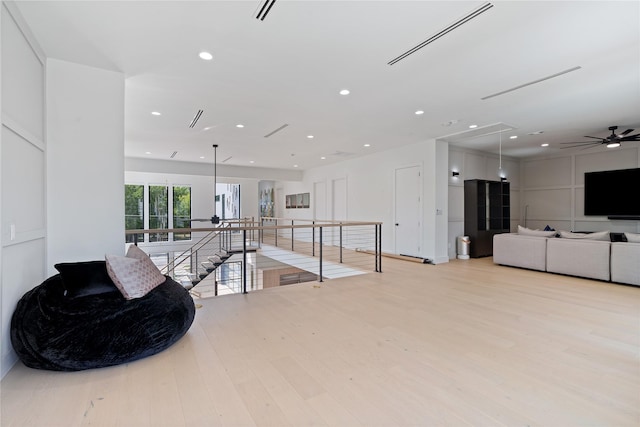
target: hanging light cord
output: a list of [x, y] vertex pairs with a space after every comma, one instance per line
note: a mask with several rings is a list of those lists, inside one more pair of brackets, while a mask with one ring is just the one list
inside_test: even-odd
[[502, 129], [500, 127], [499, 138], [500, 136], [499, 143], [499, 167], [501, 174], [502, 172], [502, 150], [501, 152], [502, 144], [502, 136], [501, 138], [502, 133]]

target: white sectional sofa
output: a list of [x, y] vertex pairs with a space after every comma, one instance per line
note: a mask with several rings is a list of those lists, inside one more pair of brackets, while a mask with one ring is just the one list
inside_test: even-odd
[[640, 286], [640, 243], [622, 242], [613, 242], [611, 245], [611, 280], [614, 282], [630, 284]]
[[597, 240], [548, 237], [526, 235], [515, 233], [495, 234], [493, 244], [493, 263], [504, 265], [607, 281], [640, 286], [640, 243], [603, 241]]
[[547, 244], [547, 251], [546, 256], [548, 272], [577, 276], [607, 281], [610, 281], [610, 252], [611, 242], [592, 240], [560, 238], [549, 238]]

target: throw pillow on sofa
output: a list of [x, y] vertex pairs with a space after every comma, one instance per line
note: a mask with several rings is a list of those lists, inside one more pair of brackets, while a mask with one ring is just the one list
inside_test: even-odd
[[627, 242], [638, 243], [640, 243], [640, 234], [632, 233], [625, 232], [624, 234], [627, 240]]
[[609, 231], [605, 231], [590, 233], [576, 233], [565, 231], [560, 231], [559, 233], [561, 238], [578, 239], [594, 240], [605, 241], [609, 241], [611, 240]]
[[518, 225], [518, 234], [523, 235], [533, 236], [544, 237], [553, 237], [556, 235], [556, 231], [548, 231], [534, 230], [527, 228]]
[[113, 281], [115, 285], [126, 299], [133, 299], [142, 297], [159, 285], [165, 282], [166, 278], [158, 269], [146, 253], [133, 244], [128, 251], [126, 257], [111, 255], [105, 256], [108, 275]]
[[118, 290], [108, 274], [106, 267], [105, 261], [88, 261], [84, 262], [60, 263], [53, 265], [59, 272], [61, 276], [64, 289], [64, 295], [68, 298], [75, 298], [85, 296], [114, 292], [118, 292]]

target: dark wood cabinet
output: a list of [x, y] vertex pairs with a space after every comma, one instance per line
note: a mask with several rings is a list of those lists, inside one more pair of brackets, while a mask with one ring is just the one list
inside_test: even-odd
[[470, 237], [470, 256], [474, 258], [492, 255], [493, 235], [510, 231], [510, 186], [509, 182], [482, 180], [465, 180], [464, 185], [464, 234]]

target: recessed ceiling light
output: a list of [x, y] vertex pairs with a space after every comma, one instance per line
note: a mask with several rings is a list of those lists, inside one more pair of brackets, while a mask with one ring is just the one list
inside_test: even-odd
[[313, 139], [314, 137], [314, 135], [307, 135], [308, 140], [309, 139]]
[[372, 145], [368, 144], [364, 144], [364, 147], [369, 147]]
[[256, 163], [252, 160], [248, 162], [251, 164], [252, 164]]
[[541, 131], [536, 131], [528, 133], [528, 135], [538, 135], [544, 133], [544, 131], [540, 130]]
[[424, 111], [422, 110], [419, 110], [415, 111], [415, 113], [416, 115], [420, 115], [424, 114]]
[[144, 153], [148, 155], [151, 154], [152, 154], [152, 153], [148, 151]]
[[550, 145], [548, 143], [544, 143], [540, 145], [543, 147], [547, 147]]
[[236, 127], [239, 128], [244, 128], [244, 125], [242, 124], [237, 124]]
[[155, 116], [160, 116], [161, 114], [160, 112], [154, 111], [150, 113]]
[[323, 156], [319, 159], [324, 160], [327, 158]]
[[199, 53], [199, 57], [204, 60], [206, 60], [208, 61], [213, 59], [213, 55], [211, 53], [204, 51], [203, 51]]
[[474, 129], [478, 127], [478, 125], [472, 124], [473, 125], [469, 125], [470, 130], [471, 129]]
[[213, 128], [209, 126], [204, 128], [203, 127], [203, 131], [207, 131]]
[[202, 159], [205, 159], [205, 156], [201, 156], [198, 158]]
[[517, 135], [514, 135], [510, 136], [510, 139], [516, 139], [519, 137]]
[[340, 90], [339, 94], [342, 95], [347, 95], [351, 92], [349, 90], [345, 89], [341, 90]]
[[298, 168], [298, 165], [296, 164], [292, 166], [295, 168]]

